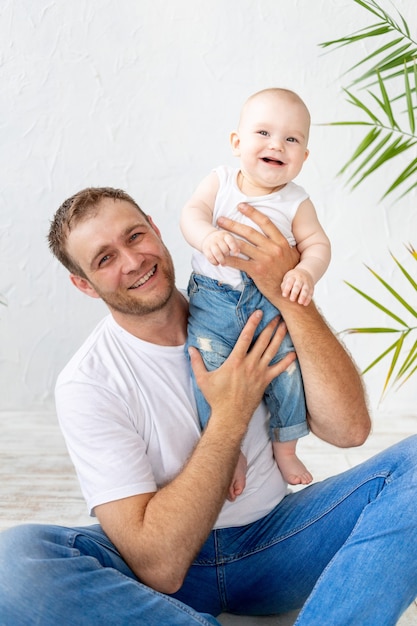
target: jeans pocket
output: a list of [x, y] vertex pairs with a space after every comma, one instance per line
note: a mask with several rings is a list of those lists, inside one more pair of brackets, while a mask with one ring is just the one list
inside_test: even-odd
[[196, 293], [197, 293], [198, 289], [198, 287], [194, 274], [191, 274], [188, 285], [187, 290], [188, 297], [190, 297]]

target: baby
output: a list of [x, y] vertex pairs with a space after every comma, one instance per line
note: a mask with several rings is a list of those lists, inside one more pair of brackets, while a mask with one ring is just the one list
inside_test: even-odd
[[[248, 203], [260, 210], [273, 221], [292, 246], [296, 246], [301, 255], [298, 265], [285, 274], [280, 287], [284, 297], [305, 306], [310, 303], [316, 283], [324, 273], [330, 261], [330, 243], [318, 220], [315, 209], [306, 192], [292, 181], [299, 173], [309, 153], [307, 148], [310, 128], [310, 113], [298, 94], [285, 89], [271, 88], [255, 93], [244, 104], [237, 129], [230, 137], [233, 154], [240, 158], [240, 168], [218, 167], [201, 182], [181, 213], [181, 229], [188, 243], [195, 248], [192, 260], [193, 272], [189, 282], [190, 312], [187, 345], [195, 345], [200, 351], [208, 370], [216, 369], [227, 358], [248, 316], [257, 309], [264, 311], [260, 330], [280, 312], [265, 299], [246, 274], [222, 265], [227, 255], [239, 255], [239, 239], [216, 227], [218, 217], [223, 216], [255, 226], [238, 209], [239, 203]], [[308, 434], [304, 392], [299, 365], [297, 361], [266, 388], [264, 398], [270, 412], [270, 434], [275, 459], [284, 478], [289, 484], [309, 484], [313, 477], [296, 454], [297, 438]], [[246, 458], [241, 454], [228, 496], [231, 501], [243, 492], [246, 479]], [[201, 426], [207, 423], [211, 409], [193, 381]], [[288, 332], [273, 363], [294, 349]]]

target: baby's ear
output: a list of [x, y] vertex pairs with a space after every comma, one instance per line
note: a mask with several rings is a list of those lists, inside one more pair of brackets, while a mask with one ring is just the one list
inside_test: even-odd
[[238, 133], [235, 131], [233, 131], [230, 136], [230, 142], [232, 150], [234, 156], [240, 156], [240, 139]]
[[308, 157], [309, 155], [309, 150], [307, 149], [306, 149], [304, 157], [304, 160], [305, 162]]

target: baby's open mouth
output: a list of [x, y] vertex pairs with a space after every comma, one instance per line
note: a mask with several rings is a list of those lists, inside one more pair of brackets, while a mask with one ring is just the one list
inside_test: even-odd
[[268, 163], [280, 165], [284, 165], [284, 164], [281, 160], [273, 159], [265, 157], [262, 160], [266, 163]]

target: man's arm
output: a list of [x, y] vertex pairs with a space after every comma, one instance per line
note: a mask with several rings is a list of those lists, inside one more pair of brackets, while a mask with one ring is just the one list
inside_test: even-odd
[[157, 492], [130, 497], [97, 506], [94, 511], [102, 527], [136, 575], [141, 581], [161, 592], [173, 593], [179, 589], [192, 562], [211, 530], [227, 495], [244, 436], [253, 413], [260, 402], [265, 389], [272, 379], [284, 371], [295, 358], [295, 353], [290, 354], [279, 364], [271, 367], [270, 363], [285, 333], [285, 325], [281, 323], [275, 333], [276, 323], [272, 322], [265, 328], [252, 348], [249, 348], [262, 313], [256, 311], [250, 318], [229, 358], [218, 370], [207, 372], [197, 349], [191, 349], [190, 354], [197, 381], [212, 409], [211, 418], [200, 440], [184, 468], [174, 480]]
[[264, 215], [249, 205], [242, 205], [241, 211], [262, 228], [263, 234], [249, 227], [226, 218], [219, 218], [219, 225], [233, 233], [241, 236], [246, 240], [240, 244], [241, 252], [249, 258], [228, 257], [224, 264], [244, 271], [252, 278], [259, 289], [281, 312], [293, 341], [302, 372], [311, 429], [318, 436], [328, 442], [341, 447], [362, 445], [369, 433], [371, 426], [361, 379], [355, 366], [345, 350], [323, 319], [312, 302], [306, 308], [282, 296], [280, 286], [283, 275], [298, 262], [298, 255], [295, 249], [291, 249], [287, 241], [271, 221]]

